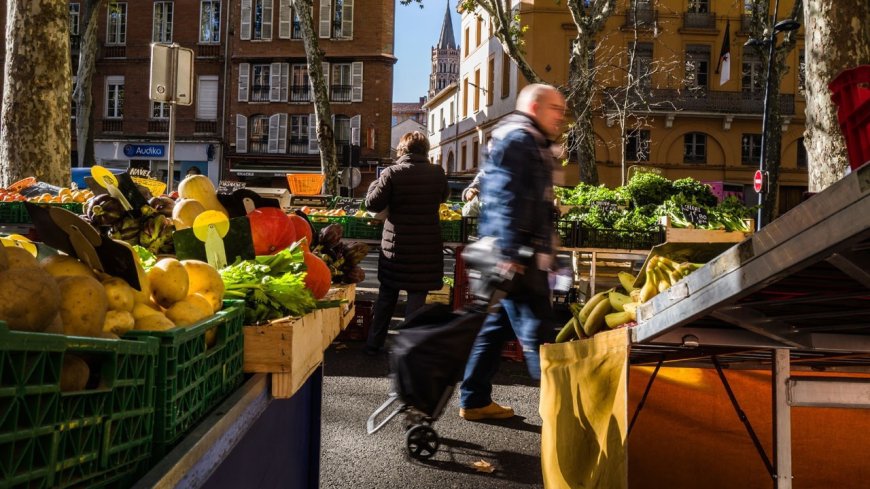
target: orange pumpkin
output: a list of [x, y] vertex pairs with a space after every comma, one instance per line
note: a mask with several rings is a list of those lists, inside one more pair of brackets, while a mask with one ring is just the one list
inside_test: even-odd
[[304, 236], [305, 240], [305, 245], [304, 249], [309, 250], [312, 243], [313, 233], [311, 226], [305, 218], [295, 214], [290, 214], [289, 217], [295, 229], [296, 241], [301, 240]]
[[306, 250], [304, 253], [304, 260], [307, 270], [305, 278], [305, 285], [311, 291], [313, 296], [318, 300], [324, 297], [328, 292], [331, 285], [332, 279], [331, 273], [329, 268], [324, 261], [312, 253]]
[[266, 207], [253, 210], [247, 214], [250, 224], [252, 238], [256, 255], [272, 255], [290, 246], [296, 239], [295, 231], [288, 217], [281, 209]]

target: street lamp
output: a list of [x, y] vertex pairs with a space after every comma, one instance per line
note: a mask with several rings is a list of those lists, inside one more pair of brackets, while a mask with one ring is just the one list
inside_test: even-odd
[[[767, 147], [768, 129], [770, 106], [770, 96], [772, 81], [772, 68], [774, 61], [776, 35], [780, 32], [787, 32], [796, 30], [800, 28], [800, 23], [793, 19], [787, 19], [776, 23], [776, 16], [778, 12], [779, 0], [775, 0], [773, 16], [773, 30], [768, 34], [762, 34], [763, 40], [751, 38], [746, 41], [745, 46], [759, 47], [764, 46], [768, 48], [768, 62], [766, 73], [763, 106], [762, 128], [759, 169], [769, 187], [769, 183], [766, 170], [768, 154]], [[760, 231], [764, 224], [763, 224], [764, 186], [758, 193], [758, 209], [756, 230]]]

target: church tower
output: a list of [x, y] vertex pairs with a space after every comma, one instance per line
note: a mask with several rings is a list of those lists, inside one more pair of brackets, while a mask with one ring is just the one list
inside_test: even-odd
[[427, 97], [431, 98], [450, 84], [458, 80], [459, 74], [459, 51], [455, 39], [453, 31], [453, 27], [448, 0], [446, 6], [445, 15], [437, 45], [433, 47], [431, 56], [432, 62], [432, 67], [430, 77], [430, 85]]

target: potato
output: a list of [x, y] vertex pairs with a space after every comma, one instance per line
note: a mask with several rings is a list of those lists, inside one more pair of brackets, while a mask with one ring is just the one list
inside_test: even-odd
[[134, 329], [138, 330], [157, 331], [162, 331], [174, 328], [176, 325], [162, 313], [156, 313], [158, 314], [151, 315], [136, 319]]
[[166, 316], [178, 326], [189, 326], [209, 317], [213, 314], [210, 303], [200, 296], [191, 296], [181, 301], [177, 302], [167, 309]]
[[38, 266], [39, 264], [34, 255], [22, 248], [14, 247], [6, 247], [6, 251], [8, 263], [8, 269], [32, 268]]
[[150, 299], [148, 303], [135, 303], [134, 307], [132, 311], [132, 315], [134, 319], [138, 319], [143, 318], [150, 315], [162, 314], [162, 312], [157, 305], [150, 302]]
[[212, 306], [212, 312], [217, 312], [222, 308], [222, 304], [224, 293], [224, 283], [218, 271], [208, 263], [196, 260], [185, 260], [181, 262], [188, 274], [189, 280], [189, 295], [200, 293], [204, 297], [209, 300]]
[[48, 328], [57, 315], [61, 304], [61, 292], [53, 277], [39, 267], [33, 267], [22, 269], [12, 269], [0, 272], [0, 320], [5, 321], [10, 329], [33, 332], [41, 332]]
[[65, 335], [98, 337], [101, 333], [108, 308], [108, 301], [104, 287], [95, 278], [80, 276], [67, 276], [58, 278], [58, 284], [61, 294], [61, 314]]
[[86, 388], [90, 374], [90, 369], [87, 363], [82, 358], [70, 353], [65, 353], [62, 366], [60, 378], [60, 388], [61, 392], [72, 392], [84, 390]]
[[40, 266], [54, 277], [71, 276], [84, 276], [95, 277], [95, 273], [90, 267], [74, 257], [67, 255], [58, 254], [49, 256], [39, 262]]
[[187, 297], [189, 288], [189, 279], [186, 271], [183, 265], [175, 258], [163, 258], [156, 263], [147, 273], [152, 292], [152, 297], [158, 305], [168, 308], [173, 304]]
[[110, 310], [132, 312], [135, 301], [135, 290], [124, 280], [117, 277], [110, 277], [102, 282], [105, 289]]
[[120, 336], [133, 329], [135, 324], [135, 319], [130, 311], [108, 310], [102, 329], [104, 333], [108, 332]]
[[6, 247], [0, 244], [0, 272], [7, 270], [9, 266], [8, 256], [6, 251]]

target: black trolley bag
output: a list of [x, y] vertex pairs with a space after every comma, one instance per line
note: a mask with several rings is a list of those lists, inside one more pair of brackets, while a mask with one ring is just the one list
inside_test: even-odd
[[[399, 327], [390, 355], [390, 364], [393, 387], [388, 400], [372, 413], [367, 422], [368, 435], [377, 432], [400, 413], [405, 413], [406, 448], [411, 458], [428, 459], [436, 453], [440, 443], [437, 433], [432, 427], [453, 395], [455, 384], [461, 380], [474, 343], [489, 309], [499, 301], [512, 286], [516, 277], [499, 273], [496, 268], [501, 256], [493, 238], [483, 238], [465, 248], [462, 257], [467, 263], [470, 290], [475, 300], [469, 307], [454, 311], [446, 304], [429, 304], [410, 314]], [[398, 401], [399, 405], [381, 421], [377, 418]]]

